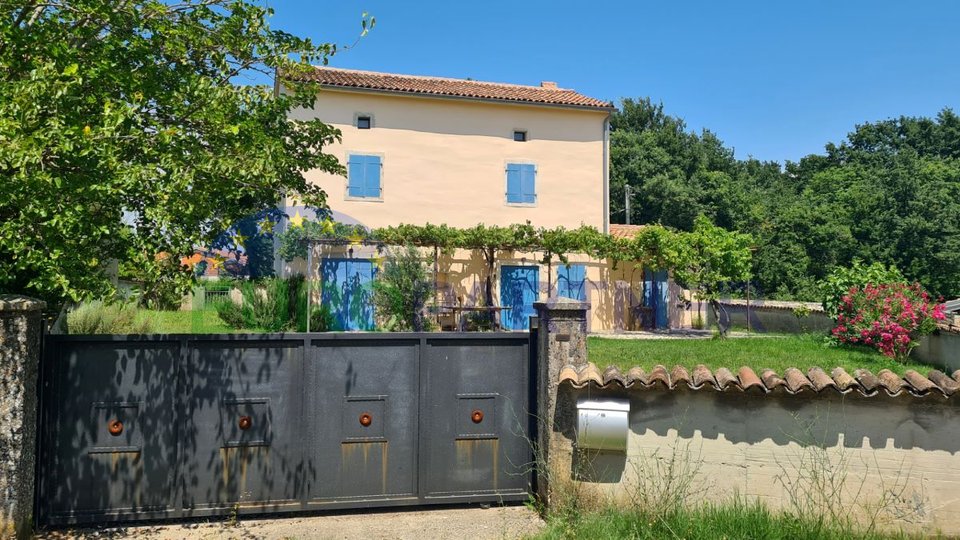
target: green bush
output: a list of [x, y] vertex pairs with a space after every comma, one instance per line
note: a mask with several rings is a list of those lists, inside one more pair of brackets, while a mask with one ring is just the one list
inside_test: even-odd
[[152, 322], [150, 318], [144, 316], [133, 302], [109, 302], [101, 300], [84, 301], [67, 314], [65, 331], [69, 334], [146, 334], [152, 332]]
[[222, 321], [229, 326], [237, 329], [241, 329], [245, 328], [245, 321], [242, 307], [229, 298], [216, 301], [213, 306]]
[[432, 293], [432, 285], [425, 261], [414, 246], [408, 246], [403, 249], [392, 250], [388, 255], [383, 269], [378, 275], [373, 285], [373, 303], [382, 322], [381, 327], [388, 331], [424, 331], [430, 328], [430, 320], [423, 315], [425, 306]]
[[821, 282], [820, 291], [823, 306], [827, 314], [833, 319], [837, 318], [838, 310], [844, 296], [848, 294], [852, 288], [862, 289], [869, 285], [881, 285], [907, 282], [901, 272], [894, 266], [887, 267], [880, 263], [874, 263], [867, 265], [855, 259], [850, 267], [838, 267]]
[[[217, 313], [224, 322], [234, 328], [271, 332], [306, 331], [306, 295], [307, 285], [303, 275], [295, 275], [287, 278], [270, 278], [258, 281], [244, 281], [237, 284], [243, 300], [239, 305], [230, 300], [221, 300], [214, 304]], [[311, 331], [327, 331], [332, 323], [332, 317], [326, 308], [314, 308], [311, 323]]]

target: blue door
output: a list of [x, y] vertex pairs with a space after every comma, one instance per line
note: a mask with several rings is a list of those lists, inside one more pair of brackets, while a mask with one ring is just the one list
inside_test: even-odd
[[372, 283], [376, 273], [376, 269], [371, 261], [360, 259], [332, 259], [322, 259], [321, 268], [322, 292], [322, 303], [330, 310], [334, 320], [333, 330], [343, 331], [356, 330], [372, 330], [374, 326], [374, 313], [372, 301]]
[[503, 328], [509, 330], [529, 330], [529, 319], [534, 313], [533, 303], [538, 299], [539, 287], [539, 277], [538, 266], [501, 266], [500, 296], [501, 306], [508, 309], [502, 312], [501, 319]]
[[668, 274], [667, 270], [662, 270], [652, 271], [646, 268], [644, 271], [644, 305], [653, 308], [655, 329], [667, 329], [669, 324], [668, 317]]
[[564, 297], [581, 301], [586, 301], [585, 274], [586, 267], [581, 264], [571, 264], [569, 265], [559, 265], [557, 272], [557, 280], [558, 296]]

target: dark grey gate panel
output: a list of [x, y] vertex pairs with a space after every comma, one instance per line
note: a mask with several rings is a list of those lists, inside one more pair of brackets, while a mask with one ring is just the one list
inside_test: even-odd
[[422, 495], [426, 498], [454, 500], [494, 495], [505, 500], [526, 496], [530, 487], [529, 471], [532, 463], [532, 450], [527, 433], [530, 411], [528, 387], [529, 381], [529, 354], [526, 340], [504, 339], [427, 339], [424, 355], [421, 420], [422, 430], [420, 455]]
[[173, 497], [174, 469], [177, 454], [174, 426], [175, 386], [178, 345], [177, 341], [127, 342], [59, 342], [48, 366], [49, 382], [56, 397], [56, 408], [47, 408], [42, 431], [47, 454], [40, 485], [41, 511], [46, 517], [68, 521], [85, 519], [92, 516], [113, 519], [168, 516], [175, 508]]
[[46, 336], [41, 385], [42, 418], [37, 516], [42, 525], [152, 519], [169, 517], [280, 512], [339, 507], [352, 508], [466, 501], [494, 502], [525, 499], [531, 488], [531, 348], [526, 334], [326, 334], [187, 336]]
[[181, 476], [184, 483], [183, 507], [188, 514], [195, 510], [249, 506], [271, 511], [300, 506], [301, 472], [301, 406], [302, 340], [192, 341], [182, 380], [190, 422], [184, 424], [181, 434], [184, 461]]
[[309, 389], [303, 429], [310, 435], [306, 463], [309, 502], [319, 504], [354, 500], [417, 499], [417, 466], [416, 459], [420, 340], [369, 339], [363, 340], [319, 339], [312, 341], [311, 355], [305, 380]]

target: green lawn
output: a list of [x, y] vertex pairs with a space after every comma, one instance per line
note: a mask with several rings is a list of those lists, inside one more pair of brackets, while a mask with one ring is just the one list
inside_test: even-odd
[[617, 339], [597, 337], [588, 338], [588, 359], [602, 369], [610, 365], [625, 369], [637, 366], [647, 370], [660, 363], [668, 368], [681, 364], [689, 370], [701, 363], [712, 369], [725, 367], [735, 372], [740, 366], [749, 366], [759, 375], [763, 369], [770, 368], [781, 374], [789, 367], [795, 367], [806, 373], [810, 367], [819, 366], [829, 373], [835, 367], [842, 367], [852, 375], [855, 369], [866, 368], [875, 374], [884, 367], [901, 375], [908, 369], [913, 369], [925, 375], [933, 367], [913, 360], [901, 364], [869, 349], [826, 346], [822, 335], [791, 335], [785, 336], [716, 339]]
[[235, 329], [225, 324], [214, 310], [178, 311], [141, 310], [143, 314], [152, 320], [152, 333], [170, 334], [181, 333], [186, 334], [209, 333], [242, 333], [250, 331]]

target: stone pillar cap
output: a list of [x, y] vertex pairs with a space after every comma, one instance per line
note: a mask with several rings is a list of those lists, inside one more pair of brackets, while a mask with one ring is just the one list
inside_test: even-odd
[[538, 310], [555, 311], [564, 310], [562, 311], [577, 310], [589, 310], [591, 306], [590, 302], [580, 301], [565, 297], [553, 296], [542, 302], [537, 302], [533, 304], [534, 308]]
[[4, 294], [0, 294], [0, 312], [18, 312], [41, 311], [46, 308], [46, 302], [21, 295]]

